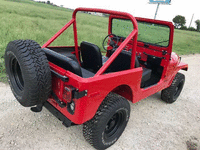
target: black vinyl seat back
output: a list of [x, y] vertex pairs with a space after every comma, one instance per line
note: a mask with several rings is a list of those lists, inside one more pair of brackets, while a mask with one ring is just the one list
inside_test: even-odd
[[46, 48], [43, 48], [43, 50], [45, 53], [47, 57], [48, 61], [49, 61], [64, 69], [69, 71], [77, 75], [82, 77], [81, 67], [80, 66], [78, 62], [79, 61], [76, 61], [68, 57], [58, 53]]
[[81, 50], [82, 59], [83, 63], [83, 66], [84, 68], [93, 70], [95, 72], [99, 70], [102, 66], [102, 57], [101, 52], [98, 46], [88, 42], [83, 41], [80, 46]]
[[[107, 72], [115, 72], [119, 71], [126, 70], [130, 69], [131, 59], [131, 52], [130, 52], [123, 50], [122, 50], [120, 54], [117, 57], [111, 64], [106, 71]], [[135, 59], [135, 68], [139, 67], [140, 66], [137, 57]]]

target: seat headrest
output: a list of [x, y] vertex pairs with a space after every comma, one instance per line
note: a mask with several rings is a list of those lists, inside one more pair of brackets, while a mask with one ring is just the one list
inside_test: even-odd
[[[122, 57], [128, 59], [130, 62], [132, 53], [131, 51], [122, 50], [120, 54], [118, 54], [124, 56]], [[140, 66], [137, 56], [135, 58], [135, 68], [141, 67]]]
[[87, 68], [93, 69], [95, 71], [99, 70], [102, 66], [102, 57], [101, 52], [98, 46], [94, 44], [87, 42], [83, 41], [80, 46], [81, 50], [81, 53], [84, 67]]
[[96, 45], [92, 43], [85, 41], [81, 42], [81, 43], [80, 47], [85, 48], [85, 47], [88, 48], [97, 49], [95, 50], [100, 51], [99, 47]]

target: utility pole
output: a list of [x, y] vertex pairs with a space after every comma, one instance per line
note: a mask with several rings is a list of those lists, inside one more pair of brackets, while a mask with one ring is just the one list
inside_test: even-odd
[[158, 2], [157, 7], [155, 14], [154, 19], [156, 19], [157, 13], [159, 8], [160, 2], [159, 4]]
[[191, 27], [192, 22], [194, 15], [193, 13], [191, 20], [189, 27]]
[[157, 4], [157, 7], [154, 18], [155, 20], [156, 18], [160, 4], [163, 4], [170, 5], [171, 1], [172, 0], [149, 0], [149, 4]]

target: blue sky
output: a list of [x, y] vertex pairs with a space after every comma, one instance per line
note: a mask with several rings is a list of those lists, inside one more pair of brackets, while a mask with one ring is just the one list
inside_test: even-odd
[[[152, 18], [153, 20], [156, 10], [157, 4], [149, 4], [149, 0], [49, 0], [55, 4], [60, 5], [64, 5], [64, 7], [71, 8], [75, 9], [75, 8], [79, 7], [100, 8], [114, 10], [127, 12], [137, 17]], [[171, 0], [171, 5], [160, 5], [156, 19], [168, 21], [172, 21], [172, 20], [176, 15], [180, 15], [185, 16], [186, 20], [186, 26], [189, 26], [193, 13], [195, 15], [194, 16], [192, 24], [193, 27], [196, 27], [194, 21], [198, 19], [200, 20], [200, 0]]]

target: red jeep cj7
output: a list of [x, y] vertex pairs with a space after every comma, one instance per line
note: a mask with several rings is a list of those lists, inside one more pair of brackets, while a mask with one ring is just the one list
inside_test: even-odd
[[[29, 40], [18, 40], [10, 42], [7, 47], [5, 54], [5, 64], [9, 82], [14, 95], [21, 105], [28, 107], [32, 107], [31, 110], [35, 112], [40, 112], [44, 106], [53, 114], [67, 126], [83, 124], [83, 134], [85, 138], [91, 145], [97, 149], [106, 149], [117, 141], [124, 130], [130, 117], [130, 106], [128, 101], [135, 103], [161, 90], [161, 99], [169, 103], [175, 102], [180, 94], [185, 81], [184, 75], [177, 72], [181, 69], [188, 70], [188, 65], [183, 63], [178, 55], [172, 52], [174, 25], [170, 22], [140, 18], [136, 18], [127, 13], [100, 9], [77, 8], [73, 13], [72, 19], [57, 33], [41, 47], [35, 41]], [[102, 42], [103, 48], [107, 53], [103, 56], [99, 47], [95, 44], [83, 41], [78, 46], [76, 17], [77, 11], [92, 12], [96, 12], [109, 14], [108, 34]], [[74, 46], [58, 46], [50, 47], [49, 45], [66, 30], [69, 26], [73, 26], [74, 38]]]

